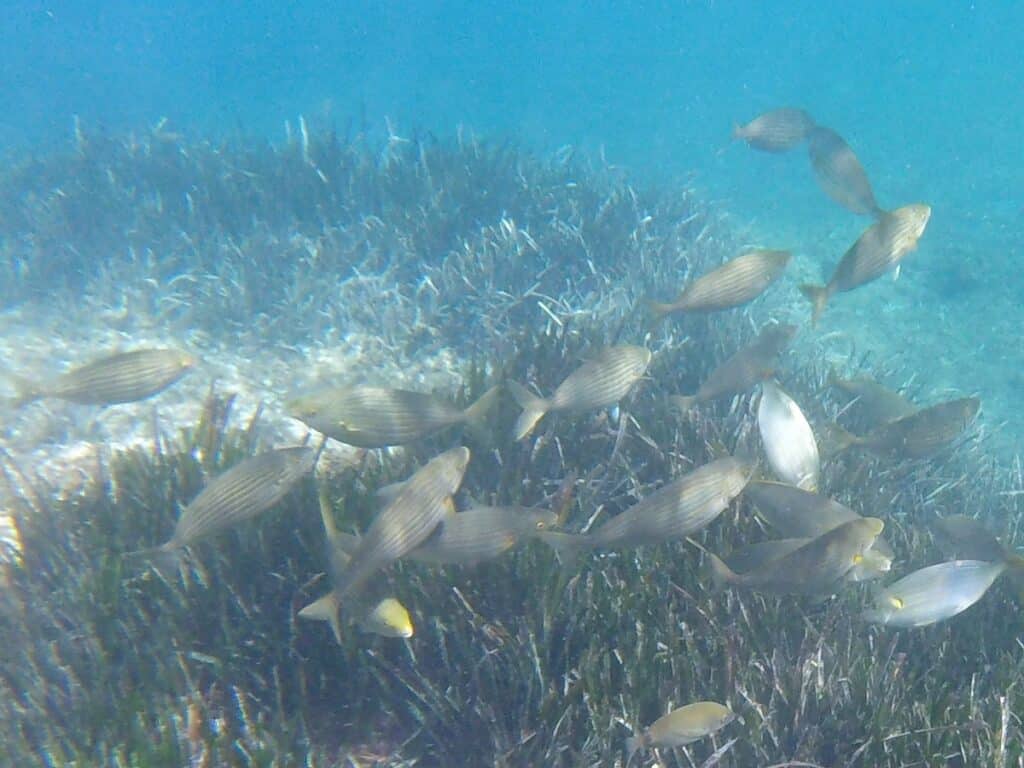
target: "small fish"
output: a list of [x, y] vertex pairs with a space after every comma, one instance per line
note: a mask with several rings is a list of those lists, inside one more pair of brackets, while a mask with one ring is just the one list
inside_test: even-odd
[[[855, 511], [836, 501], [816, 493], [804, 490], [789, 484], [769, 481], [751, 481], [745, 491], [745, 496], [756, 506], [758, 515], [766, 522], [785, 537], [813, 538], [821, 535], [843, 523], [862, 518]], [[883, 537], [879, 536], [871, 548], [891, 561], [895, 555], [893, 549]]]
[[542, 534], [539, 538], [555, 549], [563, 563], [569, 565], [582, 553], [595, 549], [625, 548], [657, 544], [683, 538], [702, 529], [720, 515], [743, 490], [754, 471], [749, 463], [734, 457], [725, 457], [704, 465], [659, 489], [639, 502], [604, 523], [591, 533], [578, 535], [555, 532]]
[[872, 606], [861, 614], [866, 621], [897, 627], [920, 627], [936, 623], [957, 615], [981, 599], [995, 581], [1006, 570], [1006, 563], [971, 560], [955, 560], [927, 567], [916, 571], [878, 592], [872, 599]]
[[498, 557], [513, 547], [523, 539], [552, 529], [557, 524], [557, 513], [552, 511], [526, 507], [498, 507], [478, 506], [467, 509], [443, 520], [435, 533], [407, 556], [411, 560], [440, 564], [473, 564]]
[[745, 125], [733, 125], [732, 138], [745, 141], [750, 147], [764, 151], [776, 153], [787, 151], [800, 144], [815, 127], [815, 122], [807, 111], [797, 108], [779, 108], [762, 114]]
[[676, 300], [669, 303], [648, 302], [648, 308], [655, 322], [674, 312], [708, 312], [728, 309], [743, 305], [758, 297], [774, 282], [780, 278], [791, 258], [789, 251], [767, 250], [754, 250], [741, 255], [696, 279], [685, 287]]
[[285, 496], [298, 481], [312, 470], [319, 453], [314, 448], [297, 447], [268, 451], [246, 459], [216, 477], [182, 510], [171, 538], [159, 547], [130, 554], [130, 556], [151, 556], [161, 554], [173, 554], [238, 523], [249, 520], [273, 506]]
[[18, 394], [13, 405], [19, 407], [43, 398], [55, 398], [86, 405], [111, 405], [139, 401], [160, 393], [196, 366], [196, 360], [191, 356], [174, 349], [142, 349], [107, 356], [66, 372], [49, 383], [37, 384], [15, 377]]
[[567, 377], [557, 388], [550, 398], [540, 398], [516, 382], [508, 382], [507, 386], [522, 410], [514, 428], [515, 439], [520, 440], [529, 435], [543, 416], [550, 411], [583, 411], [608, 407], [623, 398], [646, 371], [651, 359], [651, 352], [645, 348], [627, 345], [621, 345], [604, 348]]
[[881, 424], [911, 415], [917, 411], [918, 407], [898, 393], [867, 377], [858, 377], [850, 379], [840, 378], [833, 369], [829, 375], [827, 386], [838, 389], [854, 398], [853, 405], [847, 410], [859, 424], [863, 425], [865, 429], [871, 429]]
[[[760, 542], [734, 550], [723, 560], [734, 573], [742, 574], [764, 568], [769, 563], [786, 556], [810, 542], [813, 538], [790, 538]], [[863, 560], [853, 567], [844, 577], [845, 581], [858, 582], [872, 580], [880, 577], [891, 570], [892, 558], [880, 553], [877, 540], [875, 544], [863, 554]]]
[[[328, 571], [332, 585], [344, 573], [358, 544], [358, 537], [343, 533], [336, 528], [326, 485], [321, 485], [319, 496], [320, 512], [325, 531]], [[379, 602], [355, 622], [365, 631], [387, 637], [408, 638], [414, 634], [414, 628], [408, 611], [397, 599], [390, 597]], [[342, 633], [340, 621], [340, 601], [333, 587], [330, 592], [299, 611], [298, 616], [305, 619], [325, 621], [329, 624], [337, 642], [342, 644]]]
[[755, 340], [735, 353], [715, 368], [699, 388], [696, 394], [688, 396], [673, 396], [669, 399], [679, 411], [685, 412], [697, 405], [723, 396], [742, 393], [773, 374], [775, 361], [788, 346], [798, 329], [795, 325], [773, 323], [763, 327]]
[[924, 408], [910, 415], [881, 425], [863, 436], [859, 436], [837, 431], [837, 450], [843, 450], [851, 446], [861, 446], [881, 456], [900, 458], [927, 458], [953, 442], [962, 435], [974, 420], [980, 408], [980, 399], [976, 397], [966, 397]]
[[375, 573], [417, 548], [432, 534], [443, 519], [454, 512], [452, 497], [460, 485], [470, 459], [470, 450], [459, 446], [437, 456], [417, 471], [405, 484], [392, 503], [376, 515], [365, 535], [361, 537], [350, 561], [332, 578], [335, 594], [339, 602], [359, 591]]
[[628, 738], [626, 742], [627, 762], [641, 749], [656, 748], [672, 748], [686, 745], [712, 734], [735, 720], [737, 716], [727, 707], [712, 701], [703, 701], [684, 706], [665, 715], [646, 728], [637, 736]]
[[493, 387], [466, 409], [461, 409], [449, 402], [429, 394], [399, 389], [359, 386], [323, 390], [293, 399], [287, 406], [289, 414], [326, 436], [347, 444], [365, 448], [377, 448], [410, 443], [457, 424], [466, 424], [479, 431], [483, 430], [488, 413], [496, 402], [500, 387]]
[[[392, 596], [382, 600], [357, 622], [358, 626], [366, 632], [390, 638], [411, 638], [414, 634], [414, 626], [410, 615], [404, 605]], [[342, 644], [341, 628], [338, 618], [340, 611], [340, 602], [333, 590], [297, 612], [299, 618], [329, 622], [337, 643]]]
[[769, 464], [777, 477], [808, 492], [817, 490], [820, 472], [820, 460], [817, 445], [812, 429], [800, 409], [792, 399], [771, 381], [764, 381], [762, 385], [762, 393], [758, 409], [758, 426]]
[[842, 524], [787, 554], [764, 564], [761, 568], [740, 574], [735, 573], [720, 558], [708, 553], [715, 582], [720, 585], [726, 584], [758, 591], [780, 594], [819, 595], [826, 593], [853, 568], [863, 562], [864, 557], [884, 528], [884, 522], [876, 518], [862, 518]]
[[876, 279], [899, 264], [905, 255], [914, 250], [925, 229], [931, 214], [931, 207], [921, 204], [913, 204], [882, 214], [876, 222], [865, 231], [843, 256], [829, 282], [823, 286], [805, 284], [800, 286], [801, 293], [812, 303], [812, 324], [816, 324], [831, 297], [836, 293], [849, 291]]
[[833, 129], [816, 125], [807, 135], [809, 156], [818, 184], [827, 195], [840, 205], [856, 214], [870, 214], [877, 217], [885, 213], [877, 203], [865, 170], [857, 157], [846, 141]]

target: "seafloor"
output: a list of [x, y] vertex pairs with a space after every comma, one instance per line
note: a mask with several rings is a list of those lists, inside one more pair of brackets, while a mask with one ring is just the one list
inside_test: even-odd
[[[673, 319], [652, 331], [636, 308], [646, 296], [669, 297], [694, 275], [759, 242], [684, 184], [648, 190], [568, 149], [546, 159], [467, 135], [378, 141], [300, 126], [280, 146], [244, 138], [214, 143], [158, 131], [132, 136], [77, 135], [64, 152], [10, 158], [0, 178], [0, 346], [7, 371], [40, 380], [104, 350], [160, 345], [184, 348], [203, 361], [196, 371], [150, 402], [101, 410], [50, 400], [2, 412], [3, 505], [14, 522], [0, 629], [0, 736], [10, 765], [624, 765], [624, 736], [676, 705], [701, 698], [725, 701], [744, 719], [705, 741], [659, 755], [664, 765], [1010, 766], [1024, 764], [1018, 595], [1002, 584], [965, 615], [936, 627], [894, 632], [858, 621], [867, 591], [853, 587], [825, 604], [713, 591], [698, 550], [682, 543], [590, 558], [579, 571], [567, 572], [537, 543], [475, 568], [398, 565], [385, 583], [411, 609], [418, 632], [407, 642], [352, 632], [339, 649], [324, 627], [296, 622], [295, 613], [317, 590], [323, 547], [312, 481], [259, 523], [199, 547], [181, 582], [132, 573], [119, 556], [165, 539], [179, 510], [207, 479], [248, 452], [304, 440], [308, 430], [283, 412], [287, 396], [317, 383], [377, 383], [443, 392], [465, 403], [505, 376], [549, 391], [594, 348], [615, 341], [645, 343], [655, 354], [649, 377], [624, 404], [618, 425], [605, 414], [548, 419], [530, 442], [511, 442], [512, 403], [502, 406], [490, 441], [464, 436], [475, 452], [466, 494], [498, 503], [544, 503], [568, 475], [578, 476], [570, 529], [619, 511], [661, 484], [725, 451], [757, 449], [749, 395], [708, 406], [681, 420], [669, 414], [667, 395], [693, 391], [709, 370], [771, 318], [805, 325], [778, 375], [818, 427], [835, 418], [841, 406], [823, 387], [828, 370], [874, 373], [926, 403], [952, 395], [954, 379], [915, 380], [913, 362], [883, 342], [905, 326], [878, 324], [878, 308], [843, 295], [827, 313], [828, 329], [811, 331], [795, 284], [820, 274], [811, 254], [801, 254], [781, 284], [746, 309]], [[1011, 542], [1019, 536], [1021, 468], [992, 438], [988, 408], [967, 439], [932, 460], [893, 463], [853, 452], [826, 465], [825, 490], [862, 513], [884, 517], [901, 573], [942, 559], [927, 530], [937, 512], [978, 514]], [[453, 430], [404, 451], [365, 455], [332, 443], [322, 476], [351, 526], [367, 524], [373, 491], [461, 437]], [[718, 553], [765, 536], [742, 500], [697, 539]]]

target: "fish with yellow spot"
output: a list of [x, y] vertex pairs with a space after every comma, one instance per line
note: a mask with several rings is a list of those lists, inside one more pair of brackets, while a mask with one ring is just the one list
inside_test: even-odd
[[728, 585], [767, 593], [821, 596], [828, 593], [852, 568], [864, 561], [864, 555], [871, 547], [884, 528], [884, 522], [876, 518], [859, 518], [838, 526], [785, 555], [769, 561], [758, 568], [739, 575], [714, 554], [708, 553], [714, 580], [719, 586]]

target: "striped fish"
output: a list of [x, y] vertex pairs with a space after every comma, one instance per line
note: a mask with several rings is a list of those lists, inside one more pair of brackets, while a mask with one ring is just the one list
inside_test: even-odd
[[316, 448], [296, 447], [269, 451], [246, 459], [215, 478], [181, 512], [172, 537], [158, 548], [135, 554], [174, 553], [234, 525], [251, 519], [279, 502], [300, 479], [312, 470], [318, 455]]
[[712, 553], [708, 555], [716, 584], [747, 588], [755, 591], [782, 594], [819, 595], [827, 592], [853, 568], [864, 560], [864, 556], [885, 527], [883, 521], [877, 518], [859, 518], [838, 526], [785, 555], [767, 562], [757, 569], [738, 574]]
[[828, 284], [821, 286], [804, 284], [799, 289], [813, 305], [812, 324], [817, 322], [829, 299], [836, 293], [850, 291], [881, 276], [896, 266], [905, 255], [914, 250], [927, 225], [932, 209], [925, 204], [912, 204], [882, 215], [874, 224], [865, 231], [843, 256]]
[[925, 458], [947, 446], [959, 437], [974, 420], [980, 408], [980, 399], [976, 397], [967, 397], [924, 408], [908, 416], [883, 424], [863, 436], [856, 436], [846, 433], [840, 445], [840, 450], [851, 445], [862, 446], [879, 455], [901, 458]]
[[595, 549], [611, 549], [653, 545], [691, 535], [711, 523], [743, 490], [752, 475], [752, 465], [736, 457], [726, 457], [711, 462], [664, 486], [633, 506], [612, 518], [590, 533], [579, 535], [561, 533], [541, 534], [538, 538], [556, 549], [563, 563], [570, 563], [582, 553]]
[[[741, 574], [765, 568], [771, 562], [786, 556], [811, 542], [813, 537], [803, 537], [765, 541], [745, 546], [731, 552], [725, 561], [732, 571]], [[875, 544], [863, 553], [863, 559], [845, 574], [844, 580], [854, 582], [860, 582], [874, 580], [891, 571], [892, 557], [879, 552], [877, 540]]]
[[818, 126], [808, 133], [808, 154], [819, 186], [828, 196], [840, 205], [856, 214], [869, 214], [879, 218], [884, 212], [877, 203], [865, 170], [856, 155], [844, 139], [830, 127]]
[[669, 303], [647, 302], [655, 322], [674, 312], [702, 312], [724, 310], [742, 305], [756, 298], [781, 276], [790, 260], [790, 253], [786, 251], [770, 250], [755, 250], [734, 258], [716, 269], [696, 279], [686, 287], [675, 301]]
[[49, 383], [37, 384], [16, 378], [18, 393], [14, 406], [19, 407], [43, 398], [55, 398], [86, 405], [111, 405], [142, 400], [158, 393], [175, 382], [195, 366], [196, 360], [189, 355], [173, 349], [142, 349], [113, 354], [66, 372]]
[[814, 119], [805, 110], [797, 108], [779, 108], [763, 114], [744, 125], [734, 125], [732, 135], [733, 139], [743, 140], [752, 148], [775, 153], [787, 151], [800, 144], [815, 127]]
[[460, 485], [470, 459], [470, 450], [464, 447], [458, 447], [441, 454], [422, 467], [406, 482], [394, 501], [377, 515], [343, 569], [334, 576], [334, 592], [339, 602], [360, 591], [369, 579], [377, 572], [420, 546], [446, 517], [454, 512], [452, 496]]
[[701, 403], [707, 402], [722, 396], [742, 393], [773, 374], [775, 360], [787, 347], [797, 331], [797, 326], [773, 323], [765, 326], [753, 342], [735, 353], [714, 369], [695, 394], [690, 396], [673, 396], [669, 399], [677, 409], [684, 412]]
[[467, 409], [460, 409], [452, 403], [429, 394], [399, 389], [361, 386], [324, 390], [294, 399], [288, 405], [288, 412], [322, 434], [344, 443], [366, 448], [376, 448], [410, 443], [453, 425], [464, 423], [481, 430], [488, 413], [497, 400], [499, 387], [492, 387]]
[[849, 408], [843, 410], [852, 415], [868, 430], [883, 423], [907, 416], [917, 411], [918, 407], [897, 392], [868, 377], [857, 377], [850, 379], [842, 379], [832, 370], [828, 378], [827, 385], [840, 390], [854, 398]]
[[651, 352], [645, 348], [627, 345], [606, 347], [567, 377], [557, 388], [550, 398], [539, 398], [517, 382], [508, 382], [507, 386], [522, 410], [514, 428], [515, 437], [518, 441], [529, 435], [542, 417], [550, 411], [582, 411], [610, 406], [620, 400], [644, 374], [651, 360]]

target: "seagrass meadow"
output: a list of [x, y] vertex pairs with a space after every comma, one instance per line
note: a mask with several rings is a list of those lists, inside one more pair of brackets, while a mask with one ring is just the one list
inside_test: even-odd
[[[12, 159], [0, 180], [1, 298], [10, 311], [64, 297], [68, 324], [112, 322], [127, 336], [158, 330], [206, 359], [233, 354], [235, 377], [190, 376], [155, 406], [125, 406], [126, 419], [83, 434], [110, 444], [88, 468], [92, 484], [70, 495], [34, 470], [35, 456], [81, 428], [78, 420], [31, 447], [26, 436], [37, 411], [5, 415], [0, 482], [21, 543], [4, 556], [0, 614], [0, 764], [24, 766], [624, 766], [624, 739], [674, 706], [706, 698], [726, 703], [742, 718], [703, 741], [634, 758], [632, 766], [1024, 766], [1021, 621], [1015, 584], [1007, 579], [964, 615], [934, 627], [895, 631], [859, 621], [870, 587], [850, 585], [824, 603], [713, 589], [702, 549], [689, 542], [590, 556], [568, 570], [538, 541], [477, 567], [436, 567], [403, 561], [386, 571], [379, 584], [409, 607], [417, 633], [404, 641], [348, 629], [339, 647], [325, 625], [297, 620], [297, 611], [325, 591], [325, 555], [316, 484], [327, 484], [340, 527], [364, 530], [376, 510], [374, 492], [460, 440], [474, 452], [461, 494], [494, 504], [550, 504], [567, 477], [575, 477], [567, 528], [574, 531], [618, 513], [669, 480], [727, 452], [755, 453], [760, 449], [750, 394], [673, 415], [668, 396], [690, 391], [769, 318], [793, 322], [807, 313], [787, 283], [740, 311], [677, 317], [652, 330], [635, 308], [644, 296], [671, 297], [686, 278], [722, 262], [743, 244], [726, 217], [688, 188], [637, 190], [623, 173], [563, 152], [549, 159], [471, 138], [372, 141], [303, 128], [280, 146], [239, 139], [215, 145], [156, 130], [135, 138], [79, 134], [65, 155]], [[309, 438], [282, 414], [281, 397], [325, 373], [314, 364], [322, 350], [341, 348], [347, 379], [426, 387], [422, 371], [442, 367], [463, 405], [507, 378], [550, 392], [595, 348], [615, 342], [645, 343], [655, 354], [646, 378], [613, 414], [548, 415], [528, 441], [510, 439], [517, 409], [506, 396], [486, 436], [450, 430], [400, 451], [372, 452], [322, 467], [258, 520], [194, 547], [177, 575], [141, 568], [122, 555], [163, 542], [183, 505], [213, 476], [259, 449]], [[854, 450], [825, 462], [822, 491], [860, 512], [884, 518], [897, 574], [941, 560], [928, 528], [936, 513], [979, 515], [1009, 543], [1019, 542], [1024, 470], [987, 454], [988, 426], [982, 421], [966, 439], [931, 460], [893, 463]], [[829, 340], [804, 326], [777, 375], [817, 428], [839, 417], [844, 404], [827, 390]], [[768, 537], [743, 497], [694, 540], [716, 554]], [[870, 372], [870, 359], [849, 359], [842, 372]], [[134, 428], [146, 438], [125, 446], [120, 429]]]

